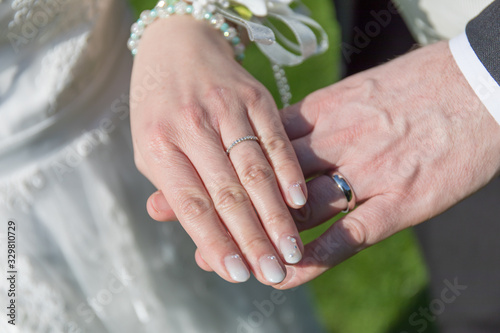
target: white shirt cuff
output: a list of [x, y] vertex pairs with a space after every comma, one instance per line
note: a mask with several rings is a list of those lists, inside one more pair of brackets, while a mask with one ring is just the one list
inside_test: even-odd
[[465, 31], [464, 33], [450, 40], [449, 44], [451, 52], [458, 66], [464, 75], [468, 82], [482, 102], [500, 125], [500, 86], [490, 74], [477, 56], [470, 44]]

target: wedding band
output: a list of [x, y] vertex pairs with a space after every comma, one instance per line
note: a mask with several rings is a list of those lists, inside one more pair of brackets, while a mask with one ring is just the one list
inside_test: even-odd
[[229, 155], [230, 151], [237, 145], [240, 143], [247, 141], [254, 141], [259, 142], [259, 141], [258, 137], [250, 135], [249, 136], [245, 136], [238, 139], [233, 142], [226, 150], [226, 154]]
[[351, 185], [350, 184], [345, 177], [338, 172], [333, 172], [330, 176], [335, 182], [338, 188], [341, 190], [345, 197], [347, 201], [347, 208], [341, 212], [346, 213], [347, 213], [355, 208], [356, 202], [356, 200], [354, 192]]

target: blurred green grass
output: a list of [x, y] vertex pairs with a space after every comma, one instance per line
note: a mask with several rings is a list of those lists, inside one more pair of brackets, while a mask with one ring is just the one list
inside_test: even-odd
[[[324, 274], [310, 283], [316, 303], [319, 316], [326, 328], [327, 332], [356, 333], [399, 333], [404, 331], [413, 332], [408, 322], [409, 315], [420, 306], [428, 304], [426, 289], [427, 283], [427, 273], [412, 231], [406, 230], [362, 252]], [[312, 92], [335, 82], [339, 76], [339, 29], [333, 17], [334, 13], [330, 0], [304, 0], [305, 4], [311, 9], [312, 15], [325, 29], [329, 35], [331, 48], [324, 54], [307, 60], [304, 64], [286, 70], [293, 93], [293, 102], [299, 101]], [[262, 56], [256, 48], [251, 46], [247, 51], [243, 65], [277, 97], [277, 91], [269, 64], [266, 58]], [[306, 243], [319, 236], [334, 221], [330, 222], [313, 230], [303, 233], [303, 239]], [[131, 0], [136, 12], [155, 6], [156, 0]]]

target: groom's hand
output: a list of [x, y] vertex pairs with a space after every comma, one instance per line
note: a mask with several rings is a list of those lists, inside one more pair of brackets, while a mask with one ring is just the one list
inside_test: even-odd
[[[357, 199], [358, 207], [335, 223], [319, 238], [305, 246], [304, 260], [296, 266], [287, 266], [287, 278], [277, 288], [291, 288], [307, 282], [360, 251], [401, 230], [434, 217], [487, 184], [500, 171], [500, 127], [478, 99], [455, 63], [447, 44], [442, 42], [413, 52], [384, 65], [349, 78], [335, 85], [313, 93], [302, 102], [283, 111], [282, 117], [306, 177], [312, 177], [333, 170], [340, 172], [351, 184]], [[300, 230], [305, 230], [321, 224], [337, 214], [347, 206], [346, 198], [329, 176], [322, 175], [308, 182], [309, 200], [305, 207], [292, 213]]]

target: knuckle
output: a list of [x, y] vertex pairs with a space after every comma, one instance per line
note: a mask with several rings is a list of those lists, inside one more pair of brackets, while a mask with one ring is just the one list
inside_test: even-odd
[[374, 120], [371, 120], [371, 122], [359, 122], [350, 126], [348, 126], [340, 130], [333, 134], [332, 142], [336, 142], [340, 145], [351, 145], [358, 142], [365, 136], [367, 132], [371, 132], [373, 126]]
[[291, 216], [288, 211], [284, 211], [284, 212], [275, 213], [265, 217], [262, 221], [264, 225], [273, 227], [276, 226], [282, 226], [292, 221], [292, 220]]
[[213, 128], [217, 128], [221, 121], [228, 118], [232, 115], [234, 115], [234, 110], [241, 109], [236, 106], [235, 102], [237, 99], [234, 90], [232, 89], [220, 86], [213, 86], [208, 88], [204, 95], [204, 103], [207, 107], [209, 112], [206, 113], [206, 122], [211, 124]]
[[299, 171], [301, 170], [299, 165], [296, 159], [296, 156], [291, 154], [286, 153], [282, 156], [281, 156], [280, 160], [275, 162], [274, 165], [274, 169], [276, 174], [279, 175], [291, 174], [296, 172], [300, 175], [303, 174]]
[[183, 121], [182, 125], [185, 131], [198, 133], [202, 130], [210, 127], [211, 122], [208, 116], [203, 107], [196, 103], [187, 103], [180, 107], [179, 111], [182, 116]]
[[253, 186], [261, 184], [265, 182], [271, 181], [274, 177], [274, 173], [270, 166], [265, 165], [261, 164], [254, 164], [244, 169], [241, 174], [241, 180], [243, 185], [249, 186]]
[[280, 134], [282, 138], [286, 139], [288, 138], [285, 133], [284, 126], [284, 125], [281, 118], [280, 118], [279, 114], [273, 114], [267, 113], [266, 116], [266, 120], [265, 125], [260, 126], [259, 131], [264, 138], [271, 138]]
[[220, 107], [224, 108], [226, 107], [228, 103], [226, 102], [230, 100], [232, 94], [231, 90], [220, 86], [210, 86], [212, 87], [208, 88], [205, 94], [205, 101], [208, 101], [208, 103], [216, 107]]
[[271, 154], [275, 152], [280, 152], [286, 151], [286, 150], [289, 146], [289, 139], [282, 134], [276, 134], [276, 133], [271, 136], [264, 142], [264, 146], [268, 153]]
[[248, 106], [253, 109], [259, 110], [258, 106], [260, 106], [263, 102], [267, 102], [269, 100], [269, 96], [266, 89], [258, 85], [248, 85], [243, 88], [243, 92], [242, 93], [245, 99]]
[[238, 186], [226, 186], [218, 191], [214, 199], [215, 205], [219, 210], [226, 211], [232, 208], [237, 207], [244, 203], [248, 201], [248, 196], [244, 189]]
[[160, 161], [164, 161], [168, 159], [168, 157], [172, 151], [174, 146], [170, 140], [171, 134], [169, 127], [161, 123], [157, 123], [159, 124], [154, 125], [151, 129], [147, 131], [148, 133], [146, 140], [146, 150], [151, 157], [155, 160]]
[[344, 103], [345, 99], [344, 95], [346, 94], [345, 89], [341, 87], [336, 87], [336, 89], [327, 88], [316, 92], [307, 97], [304, 101], [304, 112], [309, 113], [309, 115], [318, 115], [321, 111], [326, 110], [338, 110], [340, 106]]
[[208, 254], [209, 253], [213, 253], [215, 248], [216, 249], [229, 249], [233, 248], [234, 244], [232, 238], [227, 235], [229, 234], [225, 234], [221, 233], [223, 234], [218, 234], [217, 237], [206, 237], [203, 241], [203, 245], [205, 249], [207, 249]]
[[264, 236], [258, 236], [248, 240], [244, 245], [245, 251], [243, 252], [252, 251], [259, 251], [259, 252], [263, 251], [270, 246], [269, 239]]
[[193, 220], [201, 217], [211, 211], [213, 207], [211, 200], [207, 196], [199, 194], [198, 195], [194, 195], [191, 193], [186, 192], [179, 195], [178, 201], [180, 210], [180, 212], [185, 219], [189, 220]]

